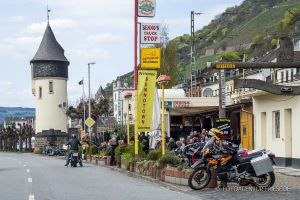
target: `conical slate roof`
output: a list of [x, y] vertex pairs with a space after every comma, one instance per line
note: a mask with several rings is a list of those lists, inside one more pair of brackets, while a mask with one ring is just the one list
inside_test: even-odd
[[64, 50], [61, 46], [57, 41], [51, 28], [48, 22], [44, 35], [37, 52], [36, 53], [34, 57], [31, 61], [31, 62], [40, 61], [63, 61], [68, 62], [68, 61], [64, 54]]

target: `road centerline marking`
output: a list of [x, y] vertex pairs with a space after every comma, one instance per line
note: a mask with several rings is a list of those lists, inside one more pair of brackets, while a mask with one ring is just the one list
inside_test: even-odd
[[28, 182], [31, 183], [32, 183], [32, 178], [28, 178]]
[[29, 173], [30, 171], [30, 169], [26, 169], [26, 172]]
[[35, 200], [34, 195], [29, 195], [29, 200]]

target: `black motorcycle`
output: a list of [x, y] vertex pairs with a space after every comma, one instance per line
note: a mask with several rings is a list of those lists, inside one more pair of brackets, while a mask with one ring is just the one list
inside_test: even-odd
[[190, 167], [197, 161], [201, 158], [201, 151], [205, 144], [206, 143], [200, 142], [195, 142], [197, 143], [187, 145], [183, 148], [179, 148], [175, 150], [175, 154], [180, 157], [184, 166], [188, 166]]
[[79, 156], [79, 152], [75, 151], [73, 151], [72, 153], [71, 151], [70, 161], [71, 167], [77, 167], [77, 165], [79, 162], [80, 157]]
[[215, 142], [216, 138], [212, 137], [203, 148], [202, 153], [202, 158], [192, 165], [193, 171], [188, 180], [189, 186], [193, 189], [198, 190], [202, 189], [206, 187], [210, 181], [211, 177], [211, 170], [214, 169], [218, 178], [221, 182], [221, 187], [226, 187], [227, 182], [233, 182], [237, 183], [242, 186], [250, 184], [261, 189], [265, 189], [269, 188], [273, 186], [275, 182], [275, 177], [274, 170], [272, 165], [275, 165], [274, 158], [275, 156], [269, 151], [264, 150], [260, 150], [252, 152], [248, 155], [244, 155], [240, 154], [238, 146], [228, 142], [225, 142], [217, 144]]

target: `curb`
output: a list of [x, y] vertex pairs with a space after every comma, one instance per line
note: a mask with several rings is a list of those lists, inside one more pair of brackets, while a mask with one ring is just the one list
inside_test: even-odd
[[297, 170], [292, 168], [278, 167], [274, 167], [274, 171], [277, 173], [288, 176], [296, 177], [300, 177], [300, 170]]
[[140, 174], [133, 172], [128, 171], [117, 167], [105, 165], [96, 165], [92, 163], [87, 163], [89, 162], [84, 161], [85, 163], [90, 164], [101, 167], [107, 168], [113, 171], [115, 171], [119, 172], [123, 174], [125, 174], [131, 177], [141, 179], [149, 182], [158, 184], [168, 189], [175, 191], [186, 192], [190, 191], [189, 187], [183, 186], [176, 186], [176, 185], [164, 182], [157, 179], [151, 178], [153, 177], [144, 176]]

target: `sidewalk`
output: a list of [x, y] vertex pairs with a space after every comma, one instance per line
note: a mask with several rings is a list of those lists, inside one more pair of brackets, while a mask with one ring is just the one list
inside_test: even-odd
[[[178, 191], [185, 192], [192, 190], [187, 186], [185, 186], [177, 185], [173, 184], [162, 181], [159, 180], [148, 176], [145, 176], [135, 172], [131, 172], [127, 170], [120, 168], [116, 166], [102, 165], [96, 165], [100, 167], [108, 168], [111, 170], [119, 172], [127, 175], [131, 177], [138, 178], [147, 181], [159, 184], [164, 187], [174, 191]], [[82, 161], [86, 164], [90, 164], [94, 165], [96, 164], [88, 162], [85, 160]]]
[[284, 167], [274, 166], [275, 172], [282, 174], [287, 176], [300, 177], [300, 169], [296, 169], [287, 167]]

